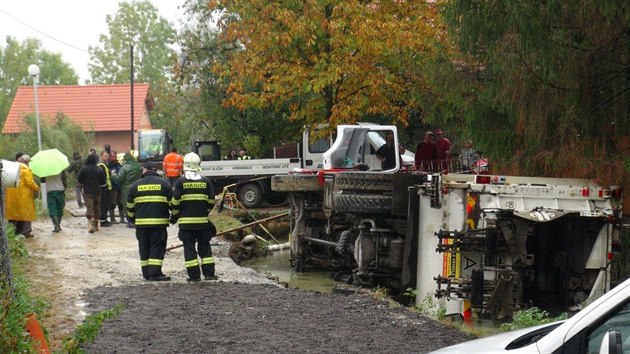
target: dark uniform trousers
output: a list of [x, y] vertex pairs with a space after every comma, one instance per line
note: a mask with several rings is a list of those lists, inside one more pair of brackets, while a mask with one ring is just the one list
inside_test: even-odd
[[145, 228], [136, 228], [136, 237], [138, 241], [141, 264], [142, 274], [145, 279], [162, 275], [162, 264], [166, 252], [167, 236], [167, 231], [165, 227], [149, 227]]
[[[210, 244], [210, 240], [214, 235], [212, 228], [208, 228], [197, 230], [187, 230], [179, 228], [178, 238], [183, 242], [185, 263], [188, 276], [191, 279], [200, 279], [200, 274], [198, 254], [201, 259], [201, 270], [206, 277], [213, 276], [215, 275], [215, 264]], [[194, 249], [196, 244], [198, 245], [198, 250]]]

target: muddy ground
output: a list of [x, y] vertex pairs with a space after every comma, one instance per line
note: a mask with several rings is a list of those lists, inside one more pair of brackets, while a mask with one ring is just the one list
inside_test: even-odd
[[[163, 268], [164, 273], [174, 278], [170, 283], [148, 283], [141, 278], [135, 231], [119, 223], [93, 234], [87, 232], [86, 218], [66, 217], [62, 222], [62, 232], [53, 235], [51, 222], [42, 219], [33, 224], [36, 237], [25, 241], [31, 256], [28, 272], [35, 292], [50, 300], [48, 312], [39, 316], [47, 329], [51, 348], [59, 351], [62, 338], [74, 331], [87, 315], [110, 308], [120, 303], [126, 306], [117, 318], [106, 322], [94, 343], [85, 348], [90, 353], [128, 353], [135, 352], [158, 353], [203, 352], [357, 352], [369, 353], [392, 352], [425, 352], [470, 339], [467, 335], [434, 321], [401, 308], [393, 308], [390, 303], [365, 295], [324, 294], [284, 288], [251, 269], [237, 266], [227, 255], [228, 243], [214, 239], [213, 248], [220, 280], [190, 284], [186, 282], [182, 247], [167, 253]], [[176, 225], [169, 228], [169, 246], [179, 244]]]

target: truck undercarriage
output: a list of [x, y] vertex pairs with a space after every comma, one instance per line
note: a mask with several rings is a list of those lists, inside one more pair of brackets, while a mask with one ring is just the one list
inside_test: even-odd
[[363, 286], [387, 286], [395, 294], [402, 294], [411, 288], [416, 290], [418, 303], [428, 295], [436, 297], [449, 314], [471, 316], [473, 310], [482, 316], [500, 319], [510, 315], [516, 310], [538, 305], [548, 310], [568, 308], [595, 299], [617, 282], [619, 274], [611, 271], [615, 250], [622, 241], [618, 222], [621, 195], [592, 181], [580, 179], [482, 175], [414, 171], [398, 172], [403, 162], [396, 161], [395, 169], [383, 170], [371, 154], [381, 148], [373, 143], [380, 134], [395, 135], [396, 127], [360, 126], [338, 126], [337, 140], [324, 155], [324, 169], [316, 175], [291, 174], [272, 177], [272, 190], [290, 193], [291, 204], [291, 262], [296, 271], [307, 271], [310, 267], [327, 269], [337, 272], [337, 278]]

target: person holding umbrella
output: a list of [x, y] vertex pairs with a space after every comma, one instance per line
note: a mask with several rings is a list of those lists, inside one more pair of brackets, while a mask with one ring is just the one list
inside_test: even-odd
[[50, 149], [46, 150], [42, 150], [35, 154], [31, 160], [30, 167], [34, 174], [40, 177], [43, 184], [48, 182], [48, 186], [46, 195], [49, 214], [54, 226], [53, 232], [61, 232], [60, 223], [63, 214], [63, 210], [65, 206], [65, 190], [67, 186], [67, 180], [65, 171], [69, 166], [68, 157], [56, 149]]
[[41, 178], [42, 182], [47, 183], [47, 201], [49, 214], [54, 226], [53, 232], [57, 233], [61, 231], [60, 225], [65, 205], [65, 190], [67, 187], [67, 179], [66, 172], [62, 171], [61, 173], [51, 176]]

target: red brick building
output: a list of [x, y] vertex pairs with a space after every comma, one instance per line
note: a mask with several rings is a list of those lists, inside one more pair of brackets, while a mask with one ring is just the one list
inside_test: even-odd
[[[83, 128], [84, 131], [95, 131], [95, 141], [91, 144], [99, 150], [106, 144], [110, 144], [111, 148], [120, 152], [129, 150], [131, 134], [130, 84], [109, 85], [37, 86], [40, 121], [54, 120], [58, 113], [62, 113]], [[2, 131], [3, 134], [18, 134], [26, 128], [24, 117], [30, 114], [34, 114], [34, 94], [32, 86], [19, 86]], [[149, 93], [149, 84], [134, 84], [134, 129], [151, 129], [152, 125], [149, 118], [149, 114], [153, 108], [154, 102]]]

